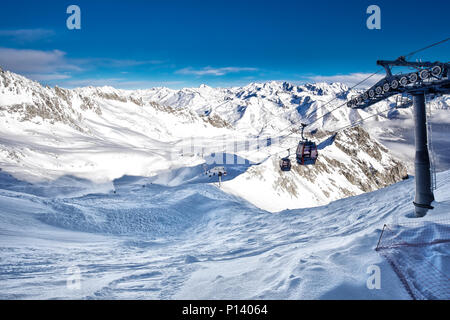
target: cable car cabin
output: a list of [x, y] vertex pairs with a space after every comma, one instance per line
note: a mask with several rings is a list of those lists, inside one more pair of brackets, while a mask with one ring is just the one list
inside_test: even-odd
[[311, 141], [300, 141], [298, 146], [297, 148], [296, 155], [297, 163], [301, 165], [314, 165], [316, 161], [318, 156], [318, 152], [317, 147], [315, 143]]
[[291, 169], [291, 162], [289, 158], [282, 158], [280, 161], [280, 167], [281, 171], [290, 171]]

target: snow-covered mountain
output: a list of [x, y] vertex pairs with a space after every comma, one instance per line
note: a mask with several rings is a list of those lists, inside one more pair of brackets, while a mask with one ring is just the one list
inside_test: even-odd
[[[281, 173], [277, 162], [289, 147], [293, 153], [299, 138], [298, 129], [300, 122], [311, 122], [342, 103], [350, 95], [357, 94], [344, 85], [320, 83], [297, 86], [284, 82], [253, 83], [243, 87], [217, 89], [206, 86], [176, 90], [161, 88], [131, 91], [105, 87], [89, 87], [72, 89], [50, 88], [8, 71], [0, 71], [0, 166], [18, 178], [33, 182], [71, 176], [88, 179], [105, 190], [112, 187], [111, 181], [124, 175], [159, 177], [159, 184], [177, 185], [177, 174], [192, 175], [193, 181], [202, 175], [202, 165], [208, 156], [222, 151], [248, 161], [243, 164], [234, 161], [225, 164], [230, 172], [223, 186], [226, 191], [240, 196], [263, 208], [273, 211], [326, 204], [330, 201], [380, 188], [401, 180], [406, 176], [406, 168], [382, 145], [360, 127], [339, 132], [334, 143], [329, 141], [330, 134], [326, 131], [347, 125], [354, 121], [387, 108], [394, 100], [381, 103], [368, 111], [354, 110], [343, 107], [313, 124], [310, 129], [319, 129], [311, 138], [319, 144], [319, 159], [315, 168], [295, 166], [290, 173]], [[387, 123], [389, 118], [406, 117], [411, 110], [402, 110], [397, 113], [386, 113], [374, 119], [379, 123]], [[440, 98], [432, 103], [433, 109], [448, 109], [449, 99]], [[248, 146], [254, 141], [264, 142], [269, 137], [275, 142], [256, 149]], [[288, 138], [277, 139], [291, 133]], [[187, 166], [194, 169], [183, 171]], [[335, 97], [333, 103], [325, 104]]]
[[[384, 113], [365, 126], [346, 129], [333, 136], [331, 130], [378, 112], [395, 101], [388, 101], [368, 111], [350, 110], [344, 107], [321, 119], [308, 129], [307, 136], [318, 143], [319, 158], [314, 168], [294, 164], [291, 172], [280, 172], [278, 161], [290, 148], [293, 153], [299, 140], [298, 123], [312, 121], [339, 105], [351, 94], [345, 85], [324, 83], [299, 86], [276, 82], [249, 85], [241, 88], [215, 89], [208, 87], [174, 90], [163, 88], [133, 91], [119, 90], [110, 87], [66, 89], [46, 87], [16, 74], [0, 69], [0, 298], [7, 299], [291, 299], [405, 299], [411, 298], [448, 299], [448, 226], [450, 170], [438, 174], [435, 207], [425, 218], [413, 219], [414, 179], [406, 180], [408, 155], [402, 163], [390, 152], [409, 147], [410, 110]], [[440, 98], [430, 102], [438, 129], [433, 140], [443, 144], [448, 140], [448, 98]], [[368, 271], [375, 266], [382, 270], [381, 290], [369, 290]], [[227, 174], [219, 190], [216, 177], [204, 173], [216, 165], [225, 166]], [[389, 226], [389, 236], [381, 254], [374, 250], [384, 224]], [[396, 246], [406, 244], [412, 247], [400, 250]]]

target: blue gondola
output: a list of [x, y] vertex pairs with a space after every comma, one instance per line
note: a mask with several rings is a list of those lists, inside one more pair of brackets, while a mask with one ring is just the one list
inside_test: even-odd
[[317, 159], [318, 155], [317, 145], [313, 142], [308, 140], [304, 140], [299, 142], [296, 153], [296, 159], [298, 164], [303, 165], [314, 165]]
[[296, 152], [296, 159], [298, 164], [303, 165], [315, 165], [318, 155], [318, 151], [316, 143], [304, 138], [303, 133], [304, 129], [306, 126], [306, 124], [302, 124], [302, 141], [299, 142]]
[[291, 169], [291, 162], [289, 158], [282, 158], [280, 161], [280, 167], [281, 171], [290, 171]]

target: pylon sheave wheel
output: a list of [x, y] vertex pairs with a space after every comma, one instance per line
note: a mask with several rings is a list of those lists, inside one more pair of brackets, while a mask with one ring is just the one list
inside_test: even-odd
[[357, 102], [360, 103], [364, 102], [363, 101], [363, 100], [362, 96], [358, 96], [357, 98]]
[[399, 84], [404, 87], [405, 86], [408, 84], [408, 80], [407, 77], [403, 76], [405, 77], [401, 77], [399, 81]]
[[364, 100], [367, 100], [368, 98], [369, 97], [367, 92], [364, 92], [362, 96]]
[[383, 91], [383, 89], [379, 86], [377, 87], [376, 87], [375, 91], [377, 95], [381, 95]]
[[391, 81], [390, 85], [392, 89], [397, 89], [399, 86], [399, 82], [395, 79]]
[[370, 98], [374, 98], [375, 96], [375, 92], [372, 88], [371, 90], [369, 90], [368, 94]]
[[442, 68], [439, 66], [434, 66], [431, 70], [432, 75], [435, 77], [441, 76], [440, 75], [442, 71]]
[[425, 69], [421, 71], [420, 71], [419, 75], [422, 80], [428, 79], [430, 75], [430, 74], [429, 70]]
[[414, 83], [417, 82], [418, 78], [418, 77], [417, 73], [413, 73], [409, 75], [409, 81], [410, 83]]
[[385, 83], [383, 86], [383, 88], [384, 92], [388, 92], [390, 90], [390, 86], [389, 83]]

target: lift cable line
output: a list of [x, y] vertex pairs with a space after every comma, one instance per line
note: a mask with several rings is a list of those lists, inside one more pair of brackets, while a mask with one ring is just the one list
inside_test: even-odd
[[[411, 52], [399, 58], [405, 58], [410, 57], [420, 52], [424, 51], [428, 49], [444, 43], [450, 40], [450, 37], [437, 42], [432, 44]], [[347, 104], [349, 100], [341, 104], [317, 118], [313, 121], [307, 124], [307, 126], [310, 126], [328, 115], [339, 109]], [[379, 69], [379, 70], [371, 74], [348, 89], [347, 92], [349, 92], [368, 80], [374, 76], [380, 73], [383, 69]], [[311, 116], [324, 107], [339, 98], [336, 95], [334, 98], [328, 101], [324, 104], [320, 106], [315, 109], [307, 116], [306, 120], [308, 120]], [[278, 131], [283, 132], [297, 125], [298, 124], [294, 123]], [[218, 105], [220, 106], [230, 101], [226, 101]], [[293, 134], [293, 132], [282, 138], [285, 138]], [[267, 127], [272, 121], [269, 121], [265, 126]]]
[[330, 133], [337, 133], [341, 131], [346, 129], [351, 128], [364, 122], [370, 119], [380, 115], [384, 113], [389, 111], [398, 109], [397, 105], [393, 107], [390, 107], [371, 115], [364, 118], [358, 120], [340, 128], [334, 130]]
[[[339, 128], [327, 132], [326, 134], [335, 135], [339, 132], [349, 128], [353, 127], [362, 123], [374, 117], [382, 114], [382, 113], [397, 109], [406, 108], [412, 105], [412, 102], [399, 102], [399, 99], [394, 107], [389, 107], [367, 117], [354, 121], [349, 124]], [[282, 136], [278, 138], [280, 142], [290, 137], [294, 132], [292, 132], [286, 135]], [[268, 158], [272, 157], [272, 156], [281, 154], [286, 152], [285, 150], [278, 152], [268, 154]], [[302, 123], [302, 137], [301, 135], [302, 140], [305, 140], [303, 130], [307, 125]], [[291, 155], [288, 148], [289, 155], [284, 158], [288, 159]], [[299, 139], [296, 137], [291, 137], [294, 139]]]
[[446, 42], [450, 40], [450, 37], [445, 39], [432, 44], [420, 49], [414, 51], [404, 56], [405, 58], [409, 58], [417, 53], [421, 52], [430, 48], [441, 44]]
[[[379, 70], [371, 74], [364, 79], [359, 82], [348, 89], [347, 92], [348, 92], [354, 89], [366, 81], [382, 71], [382, 69]], [[317, 118], [312, 122], [308, 124], [309, 126], [331, 113], [345, 105], [345, 103], [342, 104], [329, 111], [323, 115], [318, 118]], [[311, 115], [315, 113], [319, 110], [324, 107], [338, 98], [336, 95], [334, 98], [328, 101], [328, 102], [312, 111], [310, 115], [308, 115], [307, 120], [311, 117]]]
[[[319, 110], [325, 107], [325, 106], [338, 99], [338, 98], [337, 94], [335, 97], [330, 100], [329, 100], [322, 105], [314, 109], [306, 118], [306, 120], [311, 119], [309, 118]], [[369, 79], [382, 71], [384, 69], [380, 69], [359, 82], [346, 90], [345, 92], [349, 92]], [[323, 115], [319, 118], [315, 120], [311, 123], [309, 125], [319, 120], [337, 109], [345, 105], [345, 103], [341, 105]], [[282, 132], [296, 125], [292, 124], [287, 127], [281, 130], [280, 132]], [[276, 119], [272, 119], [272, 120], [268, 122], [265, 126], [266, 127]]]
[[[356, 126], [370, 119], [392, 110], [396, 110], [402, 108], [400, 107], [396, 105], [397, 106], [386, 108], [376, 113], [361, 119], [354, 121], [349, 124], [339, 128], [331, 131], [327, 131], [327, 134], [334, 135], [342, 131]], [[281, 154], [286, 152], [286, 150], [270, 154], [270, 156]], [[290, 155], [284, 158], [288, 158], [293, 155], [288, 154]]]
[[[450, 38], [446, 38], [446, 39], [439, 41], [427, 46], [411, 52], [405, 55], [400, 57], [405, 59], [410, 57], [420, 52], [424, 51], [428, 49], [444, 43], [450, 40]], [[337, 106], [320, 117], [309, 123], [308, 126], [312, 125], [314, 123], [335, 111], [339, 109], [348, 103], [348, 101], [338, 106]], [[382, 71], [384, 69], [380, 69], [359, 82], [355, 85], [348, 89], [348, 92], [352, 90], [366, 81]], [[327, 102], [323, 105], [319, 107], [312, 111], [312, 113], [306, 118], [308, 119], [311, 115], [312, 114], [316, 112], [333, 101], [337, 99], [337, 97], [334, 97], [334, 98]], [[297, 125], [298, 124], [292, 124], [287, 127], [281, 130], [280, 132], [282, 132]]]
[[[334, 108], [308, 124], [306, 125], [309, 126], [340, 108], [346, 105], [347, 101], [343, 103]], [[359, 82], [347, 90], [347, 92], [351, 91], [352, 90], [369, 79], [382, 71], [382, 68]], [[337, 96], [327, 102], [323, 105], [319, 107], [312, 111], [312, 113], [306, 118], [308, 119], [311, 115], [312, 114], [316, 112], [320, 109], [332, 102], [336, 100], [338, 98]], [[298, 124], [294, 123], [286, 127], [279, 131], [283, 132], [295, 126], [298, 126]], [[293, 134], [293, 132], [288, 135], [288, 136], [292, 134]]]
[[[444, 43], [450, 40], [450, 38], [446, 38], [446, 39], [439, 41], [427, 46], [411, 52], [406, 55], [400, 57], [396, 60], [405, 60], [405, 57], [410, 57], [415, 54]], [[319, 120], [346, 105], [348, 106], [354, 99], [348, 99], [347, 101], [337, 106], [312, 122], [308, 123], [304, 127], [310, 126]], [[360, 85], [366, 81], [382, 71], [384, 69], [380, 69], [359, 82], [347, 90], [349, 91]], [[337, 99], [335, 96], [334, 98], [312, 111], [312, 113], [317, 112], [317, 110]], [[280, 130], [279, 132], [283, 132], [299, 124], [294, 123]], [[296, 132], [292, 132], [284, 136], [281, 136], [281, 140], [286, 138], [290, 136]], [[381, 65], [385, 70], [388, 74], [392, 74], [389, 68], [389, 72], [384, 65]], [[402, 66], [400, 63], [394, 66]], [[380, 99], [374, 103], [380, 101], [385, 99]], [[419, 64], [421, 62], [416, 62]], [[444, 64], [449, 64], [448, 62]], [[378, 84], [381, 80], [377, 82]], [[399, 92], [402, 94], [404, 92]], [[370, 89], [368, 92], [370, 93]]]

